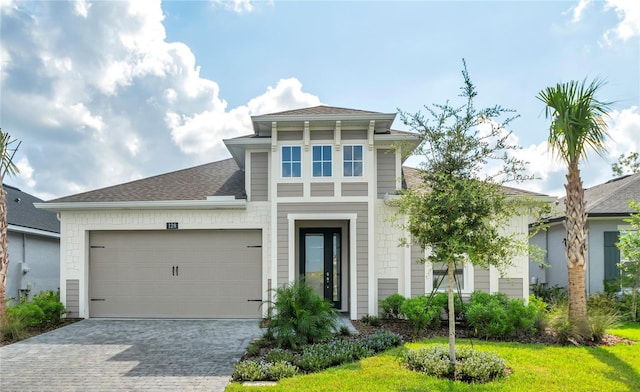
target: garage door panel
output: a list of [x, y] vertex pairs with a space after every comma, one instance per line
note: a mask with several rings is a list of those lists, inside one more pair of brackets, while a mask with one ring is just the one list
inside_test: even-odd
[[220, 317], [249, 318], [260, 317], [259, 303], [246, 300], [261, 298], [261, 232], [257, 230], [193, 230], [195, 231], [92, 232], [90, 238], [90, 297], [105, 301], [90, 301], [90, 317], [181, 317], [197, 318]]

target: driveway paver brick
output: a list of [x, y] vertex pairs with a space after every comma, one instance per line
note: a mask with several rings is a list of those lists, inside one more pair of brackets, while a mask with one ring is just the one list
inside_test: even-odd
[[13, 391], [223, 391], [230, 379], [234, 363], [238, 361], [251, 340], [262, 335], [257, 320], [117, 320], [89, 319], [7, 346], [0, 348], [0, 391], [6, 392]]

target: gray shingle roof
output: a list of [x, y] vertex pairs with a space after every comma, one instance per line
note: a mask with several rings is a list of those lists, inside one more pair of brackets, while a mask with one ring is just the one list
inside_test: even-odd
[[[406, 166], [402, 166], [403, 176], [403, 187], [407, 187], [416, 189], [420, 188], [422, 184], [422, 180], [420, 176], [420, 169], [418, 169]], [[514, 196], [531, 196], [531, 197], [548, 196], [543, 194], [526, 190], [511, 187], [503, 186], [501, 187], [506, 191], [507, 195]]]
[[[631, 175], [623, 176], [592, 187], [585, 189], [585, 207], [588, 215], [606, 216], [608, 215], [612, 216], [627, 215], [634, 212], [628, 205], [629, 200], [633, 199], [640, 202], [640, 173]], [[566, 197], [564, 197], [559, 200], [559, 210], [564, 212], [564, 201]]]
[[33, 203], [41, 203], [43, 200], [24, 192], [17, 188], [3, 184], [4, 189], [6, 193], [7, 213], [8, 224], [22, 227], [58, 233], [60, 232], [60, 224], [55, 213], [48, 211], [34, 208]]
[[102, 202], [125, 201], [158, 201], [181, 200], [204, 200], [209, 196], [234, 196], [239, 199], [246, 198], [244, 186], [244, 173], [232, 158], [172, 172], [109, 187], [51, 200], [50, 202]]
[[322, 105], [318, 106], [285, 111], [274, 113], [269, 113], [269, 115], [323, 115], [362, 114], [379, 114], [379, 112], [366, 111], [362, 110], [346, 108], [328, 106]]

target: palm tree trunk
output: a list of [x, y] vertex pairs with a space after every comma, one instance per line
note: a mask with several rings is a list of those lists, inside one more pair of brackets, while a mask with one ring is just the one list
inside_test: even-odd
[[448, 308], [449, 342], [449, 355], [450, 363], [453, 369], [455, 369], [456, 358], [455, 347], [455, 320], [454, 297], [455, 271], [455, 264], [453, 261], [449, 261], [448, 266]]
[[568, 269], [569, 315], [570, 322], [577, 328], [577, 332], [584, 338], [590, 338], [587, 316], [585, 275], [586, 265], [586, 219], [584, 191], [577, 160], [569, 163], [569, 171], [567, 176], [565, 208], [566, 216], [565, 222], [566, 232], [566, 248]]
[[8, 271], [9, 258], [8, 257], [7, 229], [6, 196], [3, 186], [0, 186], [0, 326], [6, 326], [6, 283]]

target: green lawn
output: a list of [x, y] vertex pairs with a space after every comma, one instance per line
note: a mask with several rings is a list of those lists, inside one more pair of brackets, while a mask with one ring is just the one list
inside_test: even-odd
[[[640, 391], [640, 344], [632, 345], [621, 344], [609, 347], [560, 347], [537, 344], [502, 343], [473, 340], [473, 346], [479, 350], [497, 352], [514, 372], [509, 377], [487, 384], [472, 385], [429, 377], [403, 369], [396, 357], [405, 350], [436, 344], [447, 344], [446, 338], [437, 338], [410, 344], [358, 362], [334, 368], [318, 373], [294, 377], [280, 381], [277, 386], [265, 387], [244, 387], [238, 384], [231, 384], [225, 391], [500, 391], [609, 391]], [[640, 324], [627, 324], [609, 332], [640, 342]], [[459, 338], [458, 345], [469, 345], [469, 340]]]

